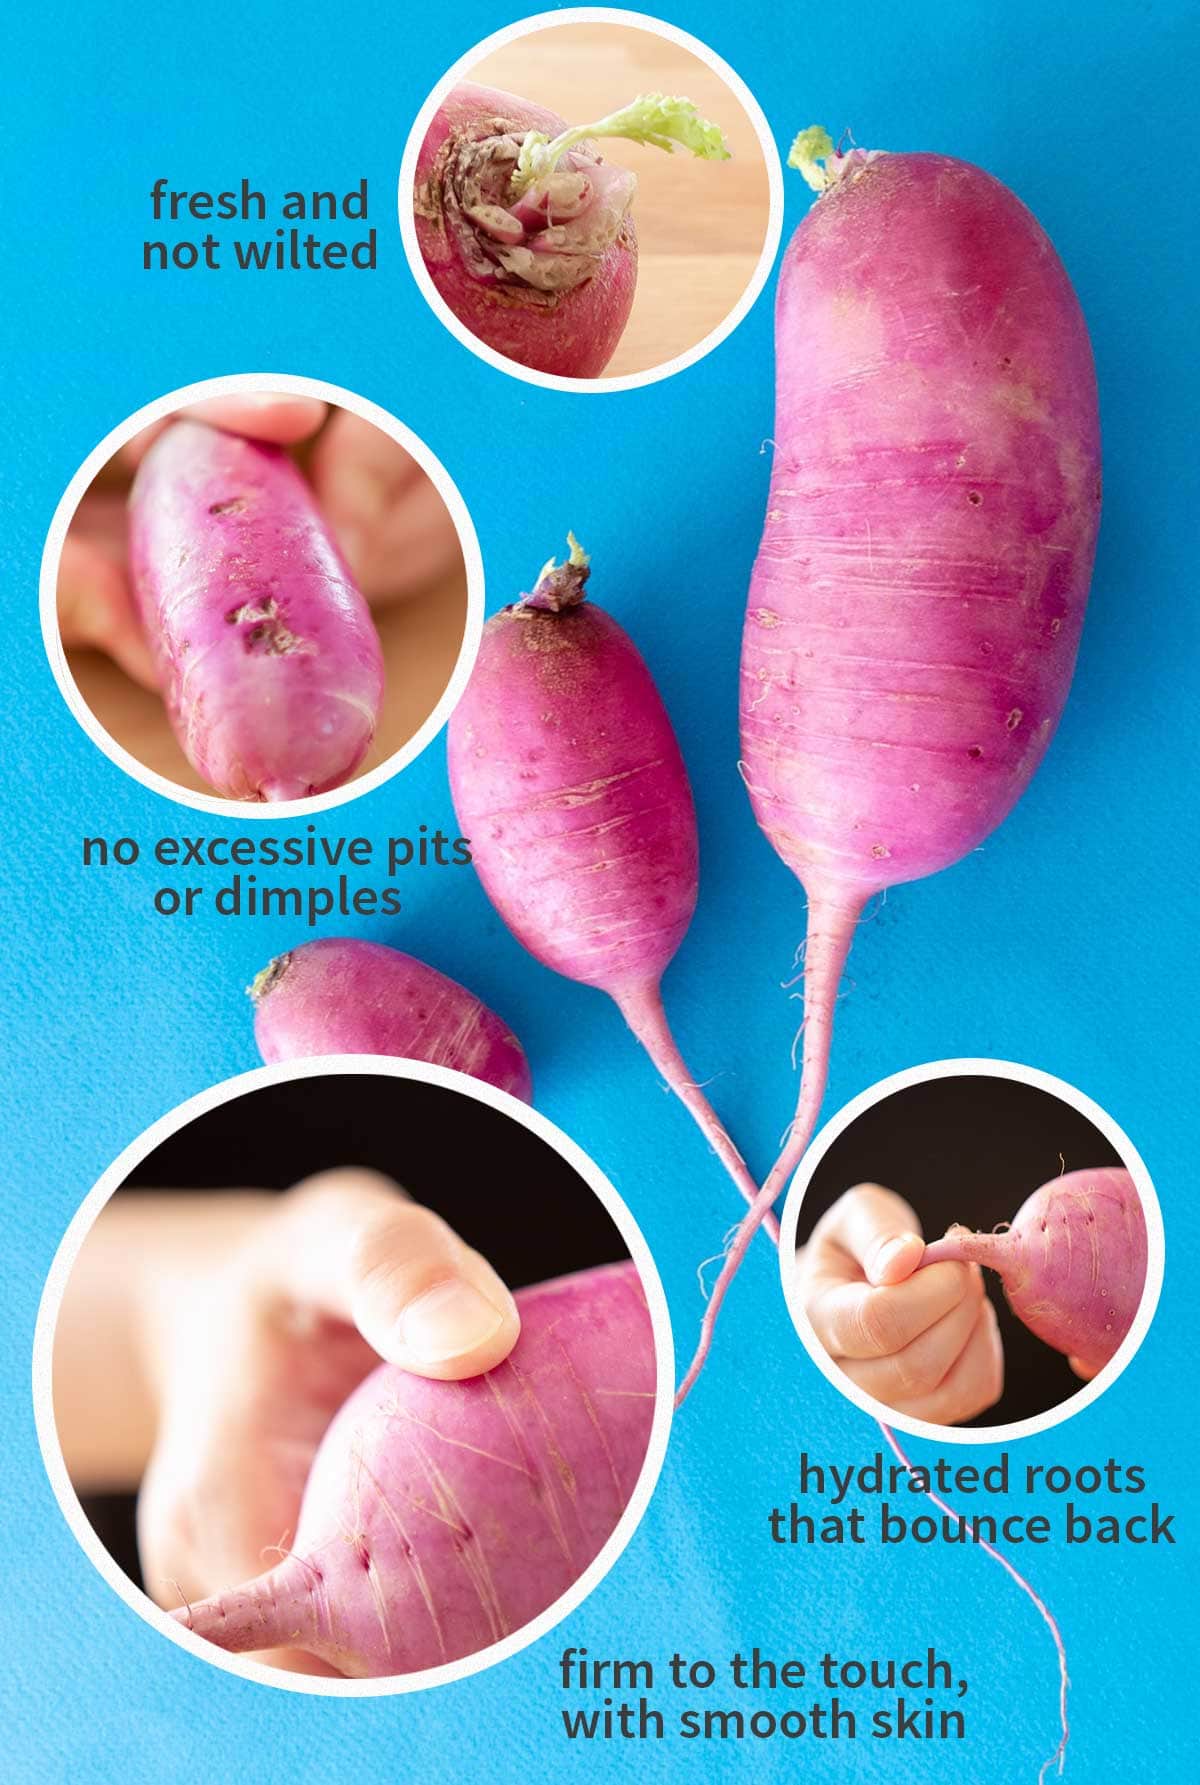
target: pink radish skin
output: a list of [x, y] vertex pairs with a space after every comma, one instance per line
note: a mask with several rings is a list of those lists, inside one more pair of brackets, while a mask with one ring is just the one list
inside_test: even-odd
[[187, 420], [175, 420], [153, 444], [140, 465], [130, 496], [131, 571], [138, 609], [158, 670], [169, 718], [187, 759], [209, 786], [228, 798], [251, 801], [295, 800], [339, 786], [353, 774], [372, 742], [383, 692], [383, 663], [370, 613], [314, 503], [310, 488], [287, 452]]
[[530, 1071], [522, 1046], [503, 1021], [467, 989], [416, 958], [389, 947], [355, 939], [321, 939], [306, 943], [270, 962], [249, 988], [255, 1005], [255, 1037], [266, 1064], [335, 1052], [396, 1056], [453, 1068], [500, 1088], [528, 1103], [533, 1099]]
[[533, 591], [489, 620], [470, 682], [448, 725], [448, 756], [452, 798], [485, 890], [518, 941], [545, 966], [610, 994], [663, 1077], [693, 1117], [748, 1201], [757, 1193], [754, 1180], [679, 1054], [663, 1010], [660, 982], [690, 924], [698, 893], [698, 847], [693, 800], [678, 742], [649, 670], [632, 641], [613, 618], [584, 597], [589, 561], [572, 539], [571, 558], [562, 566], [547, 565]]
[[[589, 267], [581, 282], [560, 290], [539, 290], [503, 272], [489, 256], [495, 240], [465, 217], [465, 208], [479, 209], [481, 202], [502, 210], [502, 184], [525, 134], [532, 129], [556, 138], [567, 126], [555, 113], [498, 90], [463, 82], [441, 105], [423, 141], [414, 178], [414, 217], [418, 245], [435, 288], [454, 315], [477, 338], [508, 359], [546, 374], [578, 378], [597, 378], [612, 357], [631, 313], [636, 283], [637, 247], [633, 221], [624, 213], [614, 240]], [[633, 180], [582, 145], [572, 152], [568, 170], [612, 192], [611, 204], [629, 203], [619, 182]]]
[[922, 1266], [946, 1260], [977, 1263], [999, 1273], [1012, 1312], [1044, 1343], [1072, 1359], [1089, 1378], [1110, 1362], [1131, 1328], [1143, 1295], [1147, 1264], [1147, 1234], [1141, 1200], [1129, 1174], [1118, 1168], [1068, 1173], [1037, 1190], [1023, 1203], [1008, 1231], [978, 1234], [958, 1225], [925, 1249]]
[[228, 1652], [285, 1648], [305, 1650], [350, 1677], [384, 1677], [436, 1667], [487, 1648], [527, 1624], [570, 1588], [610, 1538], [639, 1478], [650, 1437], [656, 1394], [656, 1357], [650, 1318], [636, 1267], [628, 1261], [557, 1280], [517, 1293], [522, 1333], [509, 1359], [485, 1376], [461, 1382], [429, 1381], [384, 1364], [367, 1377], [336, 1416], [319, 1447], [306, 1485], [293, 1552], [267, 1575], [173, 1613], [179, 1622]]
[[788, 1141], [734, 1243], [707, 1305], [699, 1349], [681, 1392], [697, 1378], [722, 1299], [761, 1216], [770, 1208], [806, 1152], [825, 1092], [834, 1006], [852, 935], [868, 901], [887, 887], [943, 870], [980, 845], [1014, 806], [1042, 758], [1069, 693], [1093, 562], [1100, 509], [1100, 445], [1094, 368], [1085, 322], [1065, 271], [1039, 223], [1008, 189], [982, 170], [942, 155], [855, 152], [826, 161], [824, 192], [795, 233], [781, 270], [776, 312], [777, 402], [774, 462], [764, 532], [750, 587], [741, 661], [742, 772], [760, 828], [808, 893], [801, 1087]]

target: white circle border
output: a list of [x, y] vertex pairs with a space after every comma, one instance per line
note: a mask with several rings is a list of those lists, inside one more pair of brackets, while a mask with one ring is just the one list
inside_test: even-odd
[[[437, 84], [417, 114], [402, 154], [398, 186], [399, 230], [411, 274], [431, 310], [460, 343], [496, 370], [542, 388], [576, 393], [599, 394], [637, 390], [675, 375], [703, 359], [735, 331], [761, 295], [774, 264], [782, 234], [784, 206], [782, 164], [769, 124], [753, 92], [736, 72], [705, 43], [667, 21], [631, 10], [605, 7], [570, 7], [531, 15], [490, 34], [457, 60]], [[758, 140], [768, 179], [768, 217], [760, 256], [742, 293], [726, 317], [695, 345], [657, 366], [617, 376], [588, 379], [539, 372], [510, 359], [481, 341], [461, 322], [439, 294], [427, 270], [418, 245], [413, 207], [416, 167], [422, 143], [438, 109], [453, 88], [486, 54], [543, 29], [581, 24], [609, 24], [640, 30], [662, 38], [693, 54], [721, 79], [744, 109]]]
[[[1124, 1131], [1109, 1114], [1078, 1088], [1047, 1072], [1018, 1062], [988, 1058], [955, 1058], [910, 1067], [877, 1082], [843, 1105], [815, 1137], [790, 1184], [780, 1219], [779, 1254], [782, 1287], [789, 1314], [809, 1356], [832, 1386], [877, 1422], [940, 1444], [998, 1444], [1048, 1431], [1093, 1403], [1121, 1374], [1139, 1349], [1156, 1311], [1164, 1276], [1165, 1242], [1161, 1210], [1147, 1167]], [[834, 1143], [859, 1116], [900, 1090], [939, 1079], [970, 1076], [1012, 1080], [1051, 1094], [1086, 1118], [1105, 1138], [1123, 1161], [1141, 1198], [1147, 1229], [1147, 1271], [1142, 1297], [1131, 1328], [1112, 1358], [1092, 1380], [1054, 1407], [1026, 1419], [977, 1428], [959, 1428], [916, 1419], [885, 1406], [852, 1383], [821, 1345], [803, 1308], [794, 1263], [796, 1232], [800, 1210], [814, 1171]]]
[[[674, 1350], [666, 1295], [650, 1249], [626, 1204], [594, 1161], [548, 1118], [503, 1090], [451, 1069], [409, 1059], [334, 1054], [258, 1068], [223, 1081], [189, 1099], [151, 1124], [105, 1171], [69, 1223], [52, 1262], [39, 1304], [32, 1357], [33, 1409], [43, 1462], [62, 1515], [84, 1554], [115, 1593], [153, 1629], [199, 1659], [242, 1678], [281, 1690], [337, 1698], [366, 1698], [396, 1695], [463, 1680], [512, 1656], [542, 1637], [578, 1608], [612, 1568], [632, 1538], [650, 1502], [666, 1454], [674, 1402]], [[456, 1661], [404, 1675], [355, 1680], [295, 1674], [221, 1651], [177, 1622], [134, 1585], [96, 1536], [69, 1478], [54, 1421], [52, 1383], [54, 1337], [66, 1285], [83, 1244], [102, 1208], [131, 1172], [154, 1148], [198, 1117], [261, 1087], [347, 1073], [357, 1076], [392, 1077], [445, 1087], [469, 1095], [514, 1119], [554, 1149], [580, 1175], [613, 1220], [639, 1272], [650, 1315], [656, 1353], [657, 1389], [650, 1436], [636, 1485], [612, 1533], [594, 1559], [569, 1588], [538, 1615], [503, 1639]]]
[[[273, 372], [222, 375], [183, 386], [141, 407], [109, 432], [87, 456], [69, 482], [51, 521], [41, 559], [39, 602], [43, 640], [54, 679], [76, 722], [106, 757], [143, 786], [171, 800], [217, 816], [269, 820], [308, 817], [334, 808], [384, 785], [420, 755], [442, 729], [461, 696], [474, 665], [482, 635], [485, 598], [483, 561], [474, 525], [457, 485], [428, 445], [388, 411], [346, 389], [319, 379]], [[70, 672], [58, 624], [57, 583], [63, 544], [79, 504], [96, 476], [118, 450], [144, 428], [199, 400], [246, 393], [278, 393], [315, 398], [353, 412], [396, 441], [426, 472], [451, 516], [462, 550], [467, 587], [466, 621], [454, 669], [435, 707], [411, 738], [375, 769], [327, 792], [283, 803], [240, 801], [191, 790], [146, 767], [112, 737], [86, 704]]]

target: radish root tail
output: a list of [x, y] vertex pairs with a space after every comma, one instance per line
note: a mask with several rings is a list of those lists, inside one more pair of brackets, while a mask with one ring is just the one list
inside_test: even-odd
[[[692, 1075], [677, 1046], [668, 1024], [659, 987], [654, 985], [619, 995], [616, 1000], [626, 1022], [671, 1091], [687, 1109], [746, 1201], [753, 1207], [758, 1196], [758, 1186], [732, 1139]], [[770, 1235], [777, 1243], [778, 1225], [772, 1216], [767, 1224]]]
[[[982, 1538], [978, 1545], [998, 1563], [1032, 1602], [1048, 1627], [1055, 1646], [1059, 1670], [1059, 1706], [1061, 1733], [1055, 1752], [1043, 1763], [1038, 1776], [1038, 1785], [1042, 1785], [1052, 1767], [1061, 1776], [1070, 1732], [1067, 1707], [1069, 1684], [1066, 1649], [1057, 1620], [1031, 1584], [1015, 1567], [1002, 1552]], [[904, 1452], [891, 1428], [879, 1421], [881, 1432], [892, 1451], [911, 1477], [917, 1469]], [[963, 1516], [929, 1488], [921, 1488], [927, 1498], [940, 1510], [960, 1524], [964, 1522]]]
[[785, 1146], [735, 1234], [705, 1310], [696, 1351], [677, 1392], [675, 1406], [682, 1406], [704, 1367], [723, 1300], [759, 1226], [769, 1221], [777, 1237], [773, 1206], [808, 1147], [824, 1097], [827, 1080], [833, 1018], [842, 973], [862, 907], [814, 900], [810, 905], [805, 951], [803, 1053], [797, 1110]]

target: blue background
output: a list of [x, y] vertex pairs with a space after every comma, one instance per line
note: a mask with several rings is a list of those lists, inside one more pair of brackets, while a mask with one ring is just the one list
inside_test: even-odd
[[[311, 1700], [242, 1683], [161, 1641], [97, 1577], [62, 1521], [39, 1462], [29, 1398], [29, 1353], [40, 1288], [66, 1223], [103, 1168], [143, 1127], [192, 1093], [257, 1062], [242, 987], [296, 926], [202, 915], [186, 926], [151, 915], [152, 870], [83, 874], [79, 837], [212, 830], [214, 822], [143, 791], [90, 746], [57, 694], [39, 639], [36, 579], [45, 532], [64, 484], [97, 440], [143, 402], [198, 378], [253, 369], [305, 374], [358, 390], [401, 417], [437, 451], [469, 501], [482, 543], [492, 608], [513, 597], [571, 524], [594, 554], [594, 593], [635, 631], [675, 718], [698, 796], [704, 863], [701, 909], [666, 983], [679, 1039], [760, 1172], [791, 1110], [794, 1006], [781, 991], [804, 920], [801, 893], [756, 830], [736, 773], [737, 656], [744, 591], [761, 524], [772, 422], [771, 285], [732, 340], [675, 381], [623, 396], [562, 396], [510, 381], [460, 349], [413, 288], [394, 228], [392, 184], [412, 116], [446, 66], [503, 20], [493, 6], [316, 8], [248, 0], [234, 8], [22, 7], [6, 23], [5, 528], [3, 951], [10, 1061], [2, 1265], [8, 1321], [0, 1377], [7, 1552], [1, 1692], [9, 1777], [252, 1780], [771, 1776], [1031, 1785], [1057, 1726], [1053, 1655], [1036, 1613], [984, 1557], [969, 1551], [784, 1551], [766, 1541], [765, 1511], [794, 1495], [799, 1450], [844, 1461], [874, 1450], [874, 1428], [819, 1377], [792, 1335], [769, 1247], [757, 1245], [730, 1304], [715, 1362], [676, 1428], [654, 1506], [616, 1569], [566, 1627], [505, 1665], [450, 1689], [369, 1703]], [[1107, 508], [1075, 691], [1048, 760], [1019, 809], [982, 851], [933, 881], [897, 890], [857, 941], [826, 1111], [892, 1070], [951, 1054], [1024, 1059], [1083, 1087], [1128, 1130], [1155, 1177], [1167, 1225], [1169, 1270], [1156, 1324], [1134, 1364], [1102, 1401], [1050, 1436], [1021, 1443], [1021, 1459], [1143, 1462], [1164, 1505], [1194, 1511], [1193, 1465], [1180, 1436], [1193, 1419], [1187, 1258], [1195, 1242], [1193, 1087], [1181, 1055], [1193, 1038], [1196, 713], [1191, 232], [1195, 34], [1184, 3], [737, 7], [680, 3], [673, 21], [710, 42], [751, 85], [781, 143], [815, 118], [881, 147], [942, 149], [985, 165], [1015, 188], [1050, 230], [1077, 285], [1096, 345], [1105, 432]], [[361, 925], [461, 976], [511, 1018], [531, 1053], [541, 1107], [592, 1152], [631, 1204], [661, 1267], [682, 1351], [701, 1310], [694, 1269], [735, 1211], [728, 1185], [603, 998], [554, 977], [522, 955], [467, 872], [414, 875], [397, 925]], [[769, 1654], [921, 1653], [931, 1640], [972, 1683], [966, 1747], [847, 1743], [569, 1747], [560, 1734], [556, 1656], [567, 1640], [599, 1654], [725, 1654], [756, 1641]], [[1187, 1778], [1195, 1681], [1183, 1632], [1195, 1627], [1194, 1553], [1188, 1516], [1176, 1550], [1039, 1551], [1033, 1573], [1066, 1629], [1073, 1684], [1069, 1779], [1116, 1785]], [[267, 191], [369, 182], [381, 247], [376, 274], [146, 275], [139, 266], [150, 182], [161, 172], [176, 186], [217, 188], [246, 174]], [[452, 827], [441, 739], [398, 781], [322, 822], [328, 833]], [[788, 230], [809, 199], [797, 176], [787, 176]]]

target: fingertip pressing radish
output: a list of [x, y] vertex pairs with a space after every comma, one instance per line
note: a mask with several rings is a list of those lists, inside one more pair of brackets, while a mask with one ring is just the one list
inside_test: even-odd
[[353, 1678], [408, 1674], [477, 1653], [522, 1628], [570, 1588], [612, 1536], [643, 1468], [654, 1415], [658, 1371], [652, 1327], [638, 1271], [625, 1261], [518, 1292], [522, 1334], [509, 1358], [485, 1376], [455, 1383], [422, 1379], [385, 1363], [370, 1374], [342, 1407], [321, 1441], [306, 1484], [292, 1553], [266, 1575], [173, 1613], [179, 1623], [230, 1653], [286, 1647], [306, 1651]]
[[598, 377], [611, 358], [630, 315], [636, 282], [637, 246], [630, 210], [636, 187], [636, 176], [601, 160], [592, 146], [597, 139], [619, 138], [668, 150], [681, 146], [706, 159], [728, 158], [720, 131], [699, 117], [689, 101], [652, 93], [589, 126], [571, 127], [550, 111], [498, 90], [465, 83], [452, 90], [437, 112], [419, 153], [414, 186], [414, 217], [418, 246], [435, 288], [454, 315], [480, 340], [509, 359], [545, 373], [578, 378]]
[[263, 1059], [268, 1063], [330, 1053], [356, 1053], [403, 1057], [457, 1069], [531, 1102], [532, 1084], [525, 1052], [506, 1024], [466, 988], [416, 958], [387, 946], [349, 938], [322, 938], [302, 945], [274, 959], [256, 977], [249, 989], [255, 1006], [255, 1035]]
[[1096, 1374], [1116, 1353], [1132, 1326], [1144, 1289], [1147, 1265], [1147, 1232], [1141, 1199], [1130, 1175], [1122, 1169], [1108, 1168], [1066, 1173], [1037, 1190], [1024, 1202], [1007, 1230], [981, 1234], [957, 1225], [924, 1249], [922, 1266], [944, 1260], [974, 1262], [999, 1273], [1012, 1312], [1043, 1342], [1072, 1359], [1088, 1377]]
[[545, 565], [531, 593], [488, 620], [474, 671], [447, 730], [449, 767], [454, 806], [485, 890], [515, 936], [539, 961], [565, 976], [609, 993], [663, 1077], [691, 1114], [748, 1201], [757, 1193], [753, 1178], [679, 1054], [662, 1008], [661, 979], [689, 927], [698, 891], [698, 841], [690, 784], [673, 728], [644, 660], [617, 621], [584, 597], [590, 562], [572, 536], [568, 561]]
[[157, 666], [170, 723], [190, 764], [217, 793], [238, 800], [294, 800], [341, 785], [354, 773], [372, 742], [383, 691], [382, 655], [370, 613], [315, 505], [307, 482], [286, 451], [179, 418], [151, 445], [140, 466], [129, 498], [131, 575], [138, 609]]
[[759, 826], [808, 893], [801, 1090], [788, 1142], [731, 1247], [706, 1309], [699, 1349], [679, 1393], [684, 1397], [702, 1366], [722, 1299], [752, 1236], [806, 1151], [825, 1093], [835, 999], [855, 927], [873, 895], [952, 865], [980, 844], [1011, 810], [1042, 759], [1069, 692], [1092, 567], [1100, 507], [1100, 452], [1095, 376], [1085, 321], [1054, 247], [1029, 211], [993, 176], [947, 155], [835, 151], [820, 130], [801, 132], [791, 158], [821, 194], [795, 234], [781, 268], [776, 311], [777, 395], [775, 454], [763, 536], [751, 583], [741, 661], [742, 773]]

